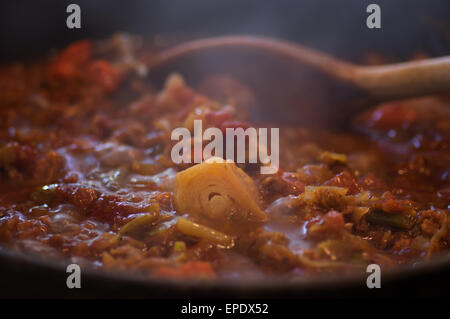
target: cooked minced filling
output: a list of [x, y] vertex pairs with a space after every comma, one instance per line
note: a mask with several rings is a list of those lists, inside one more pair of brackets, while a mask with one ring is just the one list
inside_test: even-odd
[[170, 133], [176, 127], [191, 128], [194, 120], [202, 119], [204, 128], [250, 127], [246, 107], [253, 92], [237, 80], [218, 81], [217, 77], [205, 80], [205, 87], [229, 94], [225, 99], [216, 100], [189, 87], [179, 74], [170, 75], [159, 93], [145, 77], [143, 57], [152, 53], [142, 50], [125, 50], [116, 39], [96, 44], [86, 40], [73, 43], [55, 55], [31, 64], [16, 63], [0, 66], [0, 245], [50, 260], [65, 260], [108, 270], [141, 272], [151, 277], [184, 278], [255, 278], [271, 276], [303, 277], [325, 272], [336, 273], [363, 271], [368, 264], [375, 263], [390, 268], [402, 264], [428, 260], [438, 254], [449, 254], [450, 156], [449, 145], [450, 127], [449, 96], [438, 96], [384, 104], [355, 118], [353, 128], [347, 133], [280, 126], [280, 170], [274, 175], [260, 175], [259, 164], [221, 163], [219, 158], [214, 164], [174, 164], [170, 156], [172, 145]]

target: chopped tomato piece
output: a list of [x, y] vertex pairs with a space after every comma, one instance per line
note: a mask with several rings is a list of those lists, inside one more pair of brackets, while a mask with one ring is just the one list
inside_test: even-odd
[[391, 103], [389, 104], [385, 104], [381, 106], [376, 110], [372, 114], [369, 121], [369, 125], [378, 129], [386, 130], [404, 128], [415, 122], [417, 119], [417, 113], [412, 109], [401, 103]]
[[344, 224], [344, 219], [342, 214], [334, 210], [331, 211], [324, 215], [323, 221], [323, 225], [331, 228], [335, 228], [333, 227], [339, 228], [343, 227], [345, 223]]
[[105, 92], [109, 93], [113, 93], [118, 87], [121, 81], [122, 77], [120, 71], [113, 66], [109, 63], [103, 60], [97, 60], [92, 62], [89, 68], [88, 76], [90, 80], [101, 87]]
[[385, 192], [382, 196], [381, 208], [384, 212], [391, 213], [401, 213], [410, 210], [411, 206], [410, 201], [406, 200], [401, 200], [397, 199], [388, 191], [389, 192]]
[[350, 194], [355, 194], [359, 192], [360, 192], [360, 188], [355, 179], [353, 175], [349, 172], [345, 170], [338, 174], [333, 178], [325, 183], [325, 185], [348, 188]]
[[91, 58], [92, 52], [92, 45], [90, 41], [86, 40], [82, 40], [72, 44], [68, 46], [51, 62], [50, 67], [50, 74], [57, 78], [64, 79], [68, 79], [81, 76], [82, 74], [82, 68], [87, 65], [87, 64]]
[[322, 217], [316, 220], [312, 221], [308, 230], [308, 235], [313, 237], [320, 238], [332, 237], [340, 234], [343, 229], [344, 231], [345, 223], [344, 218], [342, 214], [334, 210], [331, 210]]
[[281, 179], [284, 183], [285, 181], [286, 188], [286, 192], [290, 194], [298, 195], [302, 192], [303, 192], [305, 188], [305, 184], [297, 178], [296, 174], [288, 172], [284, 172], [280, 174]]

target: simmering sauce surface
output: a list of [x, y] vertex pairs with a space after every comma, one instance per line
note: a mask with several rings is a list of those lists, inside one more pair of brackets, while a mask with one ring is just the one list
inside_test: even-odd
[[[280, 127], [280, 170], [275, 175], [260, 175], [258, 164], [232, 166], [236, 181], [224, 175], [218, 194], [224, 198], [233, 198], [237, 185], [247, 185], [244, 202], [251, 201], [266, 218], [241, 224], [231, 227], [234, 217], [222, 222], [213, 215], [219, 206], [230, 216], [245, 217], [241, 203], [225, 204], [214, 196], [208, 198], [209, 209], [196, 207], [209, 176], [200, 179], [203, 170], [186, 171], [194, 165], [174, 164], [171, 158], [171, 131], [177, 127], [191, 128], [194, 119], [201, 119], [206, 127], [251, 127], [243, 110], [253, 94], [244, 84], [229, 78], [224, 82], [213, 78], [204, 85], [212, 92], [228, 92], [217, 101], [190, 88], [178, 74], [169, 76], [163, 89], [158, 93], [142, 75], [143, 66], [139, 61], [140, 52], [135, 52], [115, 38], [101, 43], [86, 41], [76, 42], [49, 58], [32, 64], [13, 64], [0, 66], [0, 243], [2, 247], [53, 260], [64, 260], [107, 270], [141, 272], [152, 277], [177, 278], [258, 278], [264, 276], [306, 277], [325, 272], [334, 273], [360, 271], [373, 262], [387, 268], [431, 259], [436, 255], [449, 254], [450, 156], [450, 98], [446, 96], [429, 97], [380, 105], [373, 110], [355, 117], [352, 133], [339, 133], [288, 127]], [[199, 180], [190, 189], [183, 189], [179, 172], [187, 172]], [[200, 196], [192, 199], [192, 207], [184, 207], [190, 196]], [[183, 194], [185, 200], [176, 199]]]

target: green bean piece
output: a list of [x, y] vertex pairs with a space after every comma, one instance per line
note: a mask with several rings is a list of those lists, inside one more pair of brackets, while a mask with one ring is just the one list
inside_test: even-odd
[[125, 234], [129, 234], [136, 231], [141, 230], [149, 226], [156, 220], [157, 216], [157, 214], [147, 214], [145, 215], [141, 215], [133, 219], [127, 223], [119, 230], [119, 234], [123, 235]]
[[414, 216], [408, 216], [404, 214], [393, 214], [387, 213], [380, 211], [375, 211], [366, 215], [367, 221], [370, 223], [398, 228], [405, 229], [410, 229], [414, 226], [415, 220]]

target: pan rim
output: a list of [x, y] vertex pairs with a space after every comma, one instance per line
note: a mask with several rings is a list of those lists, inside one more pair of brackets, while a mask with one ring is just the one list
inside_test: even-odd
[[[99, 268], [88, 267], [83, 270], [83, 275], [90, 279], [98, 279], [106, 282], [128, 284], [143, 287], [162, 287], [166, 289], [180, 289], [199, 292], [219, 289], [231, 292], [236, 291], [246, 294], [271, 292], [276, 291], [287, 291], [300, 292], [326, 290], [331, 288], [338, 290], [345, 287], [366, 288], [366, 279], [369, 274], [365, 272], [349, 274], [334, 274], [310, 278], [269, 277], [253, 279], [233, 280], [222, 278], [211, 280], [153, 278], [142, 274], [128, 273], [124, 271], [106, 271]], [[396, 266], [382, 273], [384, 283], [425, 275], [435, 271], [440, 271], [450, 266], [450, 255], [435, 256], [432, 260]], [[0, 260], [19, 262], [30, 266], [37, 267], [57, 273], [66, 272], [66, 268], [71, 262], [66, 259], [53, 259], [46, 260], [39, 256], [11, 249], [0, 245]]]

